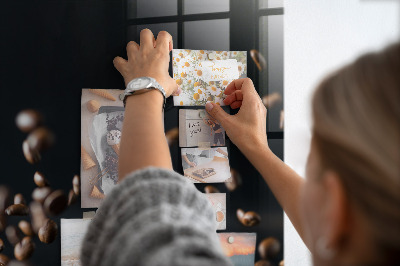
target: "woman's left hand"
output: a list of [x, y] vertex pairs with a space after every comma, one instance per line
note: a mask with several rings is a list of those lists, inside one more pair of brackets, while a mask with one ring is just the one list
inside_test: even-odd
[[167, 97], [173, 94], [179, 94], [177, 84], [169, 74], [168, 71], [170, 58], [169, 53], [173, 48], [172, 36], [168, 32], [164, 31], [159, 32], [156, 40], [153, 34], [149, 29], [143, 29], [140, 34], [140, 45], [133, 41], [130, 41], [127, 45], [127, 52], [128, 60], [126, 60], [121, 57], [115, 57], [113, 61], [115, 67], [123, 77], [125, 82], [125, 86], [133, 79], [141, 77], [152, 77], [164, 88]]

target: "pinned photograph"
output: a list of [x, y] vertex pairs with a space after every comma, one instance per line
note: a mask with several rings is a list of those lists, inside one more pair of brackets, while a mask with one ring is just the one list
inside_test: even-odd
[[98, 208], [102, 200], [118, 182], [118, 168], [119, 146], [124, 115], [123, 103], [118, 96], [123, 91], [112, 89], [82, 89], [81, 108], [81, 187], [82, 191], [81, 195], [81, 208]]
[[225, 97], [224, 91], [231, 81], [237, 79], [246, 77], [247, 73], [247, 51], [221, 51], [199, 50], [193, 50], [173, 49], [172, 56], [173, 77], [177, 84], [181, 87], [182, 91], [179, 96], [174, 96], [174, 106], [204, 106], [208, 100], [223, 106]]
[[219, 147], [217, 148], [182, 148], [181, 152], [182, 158], [182, 164], [184, 172], [184, 176], [188, 178], [195, 183], [219, 183], [224, 182], [231, 177], [228, 155], [227, 147]]
[[80, 252], [82, 244], [83, 239], [87, 231], [89, 225], [92, 219], [60, 219], [61, 231], [61, 266], [78, 266], [82, 265], [80, 259]]
[[210, 116], [208, 114], [204, 109], [193, 110], [191, 109], [180, 109], [179, 112], [179, 146], [182, 147], [212, 146], [225, 146], [225, 131], [219, 123], [219, 122]]
[[212, 205], [215, 211], [216, 215], [217, 230], [225, 230], [226, 228], [226, 193], [212, 193], [208, 194], [205, 194], [208, 199]]
[[222, 249], [224, 253], [231, 261], [234, 266], [250, 266], [254, 265], [255, 261], [256, 237], [256, 233], [219, 233], [218, 235]]

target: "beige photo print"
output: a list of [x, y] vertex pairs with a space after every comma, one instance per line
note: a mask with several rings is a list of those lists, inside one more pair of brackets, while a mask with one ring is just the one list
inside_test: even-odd
[[182, 164], [184, 172], [184, 176], [188, 178], [195, 183], [219, 183], [227, 181], [231, 176], [228, 156], [228, 152], [226, 147], [220, 147], [216, 148], [181, 148]]
[[111, 190], [116, 184], [118, 180], [118, 166], [119, 148], [124, 112], [123, 104], [119, 97], [121, 90], [109, 89], [82, 89], [81, 108], [81, 187], [82, 191], [81, 196], [81, 208], [98, 208], [102, 200]]

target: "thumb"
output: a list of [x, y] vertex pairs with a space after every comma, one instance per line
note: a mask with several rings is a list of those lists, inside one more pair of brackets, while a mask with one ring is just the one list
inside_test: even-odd
[[123, 69], [127, 62], [127, 60], [126, 60], [121, 57], [118, 56], [114, 58], [113, 63], [116, 69], [122, 74], [123, 74]]
[[212, 102], [207, 102], [205, 107], [207, 112], [214, 118], [226, 129], [224, 125], [225, 125], [228, 119], [230, 119], [230, 115], [223, 110], [220, 105], [217, 104]]

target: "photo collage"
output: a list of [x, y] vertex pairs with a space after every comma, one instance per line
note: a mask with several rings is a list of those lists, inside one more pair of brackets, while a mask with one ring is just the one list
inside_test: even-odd
[[[176, 130], [178, 134], [179, 154], [181, 158], [183, 174], [187, 179], [194, 183], [228, 183], [232, 180], [229, 162], [229, 154], [225, 131], [218, 121], [209, 115], [205, 109], [205, 103], [211, 101], [223, 106], [224, 90], [232, 80], [246, 76], [247, 66], [247, 53], [243, 51], [222, 51], [186, 50], [174, 49], [172, 53], [174, 79], [181, 88], [181, 94], [173, 97], [174, 106], [179, 107], [179, 126]], [[115, 89], [82, 89], [81, 108], [81, 187], [82, 191], [81, 208], [98, 208], [104, 198], [118, 182], [118, 163], [120, 142], [124, 113], [123, 102], [118, 98], [122, 91]], [[225, 252], [235, 261], [254, 260], [255, 240], [255, 234], [229, 233], [229, 237], [219, 233], [221, 243]], [[227, 210], [226, 193], [207, 193], [207, 197], [215, 211], [216, 230], [227, 230]], [[65, 227], [62, 235], [67, 239], [76, 239], [71, 229], [83, 222], [86, 226], [86, 221], [65, 220], [61, 226]], [[66, 249], [63, 253], [63, 259], [66, 265], [75, 259], [76, 249], [69, 248], [69, 242], [63, 242]], [[238, 251], [244, 245], [250, 245], [253, 251], [245, 254]]]

